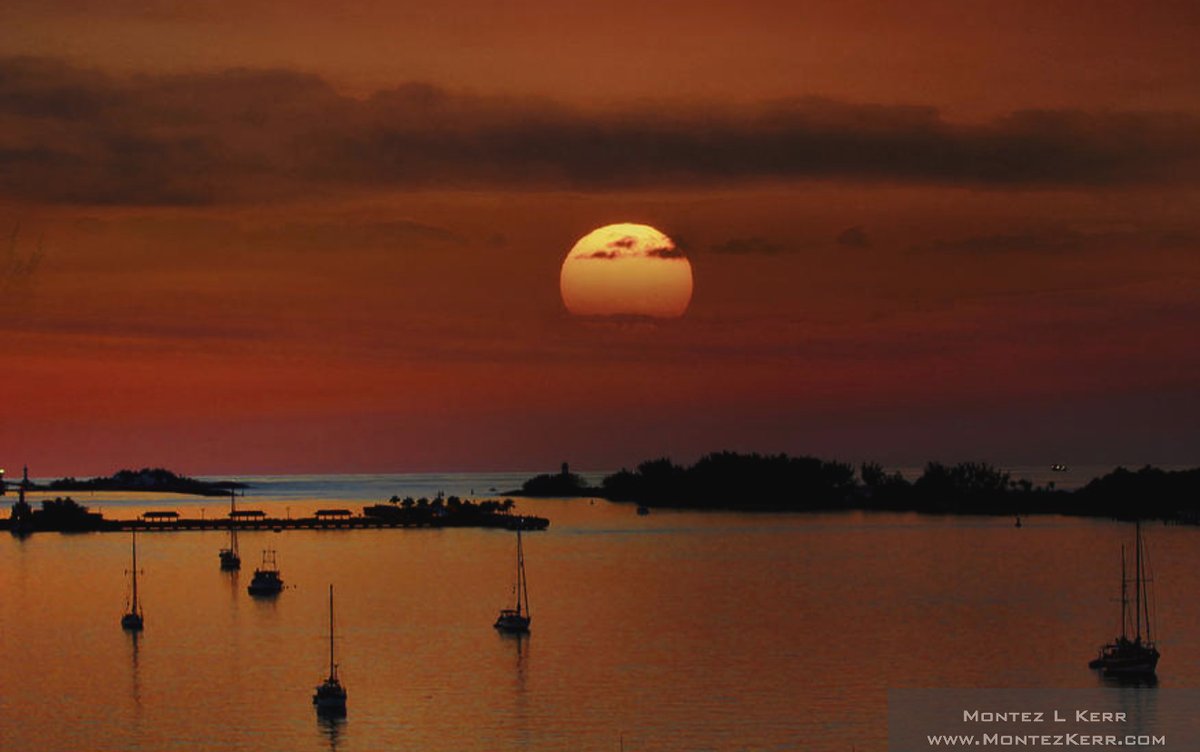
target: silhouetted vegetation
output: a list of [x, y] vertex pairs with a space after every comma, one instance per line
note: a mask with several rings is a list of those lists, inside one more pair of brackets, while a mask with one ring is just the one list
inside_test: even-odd
[[221, 496], [228, 495], [232, 489], [246, 488], [245, 484], [231, 481], [221, 481], [217, 482], [203, 481], [179, 475], [162, 468], [143, 468], [138, 471], [123, 469], [106, 478], [95, 478], [80, 480], [70, 477], [53, 481], [46, 486], [51, 490], [74, 491], [108, 491], [161, 492], [208, 496]]
[[[538, 476], [525, 485], [538, 489], [538, 495], [592, 495], [646, 506], [757, 511], [824, 511], [853, 509], [996, 515], [1059, 514], [1151, 519], [1200, 524], [1200, 469], [1173, 472], [1150, 467], [1133, 472], [1121, 467], [1074, 492], [1056, 490], [1053, 485], [1039, 486], [983, 462], [927, 463], [921, 475], [911, 482], [898, 472], [888, 473], [879, 463], [862, 463], [857, 476], [850, 465], [813, 458], [721, 452], [707, 455], [688, 468], [663, 457], [607, 476], [599, 489], [564, 483], [562, 474]], [[575, 493], [552, 493], [555, 488], [571, 488]]]
[[89, 512], [87, 507], [78, 503], [69, 497], [55, 497], [41, 502], [41, 509], [32, 512], [32, 525], [34, 530], [73, 531], [88, 531], [100, 529], [104, 521], [101, 514]]
[[443, 497], [439, 496], [432, 500], [423, 497], [414, 501], [411, 497], [403, 499], [393, 496], [388, 503], [363, 507], [364, 516], [395, 523], [416, 526], [457, 527], [502, 527], [530, 529], [544, 529], [550, 522], [544, 518], [511, 514], [515, 504], [512, 499], [496, 500], [490, 499], [477, 502], [460, 498], [456, 496]]
[[632, 501], [648, 506], [748, 509], [757, 510], [806, 510], [847, 508], [855, 490], [854, 471], [850, 465], [813, 458], [721, 452], [707, 455], [690, 467], [682, 467], [665, 458], [643, 462], [634, 471], [624, 470], [606, 477], [603, 482], [603, 495], [611, 500]]
[[1072, 495], [1078, 513], [1089, 513], [1126, 519], [1141, 518], [1163, 519], [1195, 524], [1200, 522], [1200, 468], [1178, 471], [1172, 471], [1146, 466], [1134, 472], [1120, 467], [1106, 475], [1091, 481]]

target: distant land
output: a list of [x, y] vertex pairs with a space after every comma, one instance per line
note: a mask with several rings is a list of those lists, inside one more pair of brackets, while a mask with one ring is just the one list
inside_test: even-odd
[[[42, 500], [40, 509], [34, 509], [25, 497], [26, 490], [46, 490], [23, 481], [18, 485], [18, 498], [12, 505], [8, 519], [0, 518], [0, 530], [8, 530], [21, 538], [35, 532], [94, 532], [131, 530], [224, 530], [232, 528], [252, 530], [422, 528], [473, 527], [534, 531], [546, 529], [550, 523], [548, 519], [532, 515], [513, 514], [513, 499], [473, 501], [455, 496], [413, 499], [394, 496], [387, 503], [364, 506], [360, 516], [345, 508], [318, 509], [311, 517], [269, 517], [261, 510], [231, 510], [228, 517], [188, 519], [173, 511], [147, 511], [134, 520], [109, 520], [68, 496]], [[143, 471], [159, 479], [152, 488], [160, 491], [169, 480], [161, 474], [167, 471]], [[245, 484], [225, 482], [211, 485], [221, 489], [239, 487]], [[104, 484], [100, 490], [113, 490], [116, 486]], [[137, 485], [135, 490], [142, 490], [150, 486]], [[192, 479], [174, 477], [187, 483]]]
[[246, 484], [233, 481], [203, 481], [179, 475], [162, 468], [143, 468], [138, 471], [123, 469], [110, 476], [87, 479], [64, 478], [52, 481], [43, 487], [48, 491], [114, 491], [137, 492], [159, 492], [206, 496], [229, 496], [233, 490], [247, 488]]
[[651, 507], [775, 512], [780, 511], [807, 512], [849, 510], [907, 511], [948, 514], [1010, 515], [1056, 514], [1133, 519], [1154, 519], [1200, 525], [1200, 469], [1169, 471], [1149, 466], [1133, 471], [1120, 467], [1074, 491], [1056, 489], [1050, 484], [1040, 487], [980, 461], [949, 465], [929, 461], [920, 477], [910, 481], [898, 473], [887, 473], [878, 463], [864, 463], [856, 469], [849, 464], [803, 456], [747, 454], [716, 451], [685, 467], [664, 458], [642, 462], [633, 470], [623, 469], [604, 478], [600, 486], [592, 486], [564, 465], [560, 473], [537, 475], [509, 494], [531, 497], [594, 497]]

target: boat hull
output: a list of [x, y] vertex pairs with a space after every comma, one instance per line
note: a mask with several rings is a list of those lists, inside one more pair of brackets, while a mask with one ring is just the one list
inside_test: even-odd
[[1115, 676], [1145, 676], [1154, 675], [1160, 655], [1154, 645], [1135, 642], [1118, 642], [1104, 647], [1099, 655], [1088, 664], [1090, 668], [1102, 670], [1104, 674]]
[[336, 716], [345, 715], [346, 711], [347, 693], [339, 682], [327, 680], [316, 688], [312, 701], [318, 714]]
[[266, 570], [257, 568], [247, 589], [250, 595], [257, 596], [272, 596], [277, 595], [283, 590], [283, 582], [277, 570], [271, 569]]
[[505, 611], [498, 618], [494, 624], [494, 628], [500, 631], [510, 633], [528, 633], [531, 621], [530, 617], [517, 614], [513, 612]]

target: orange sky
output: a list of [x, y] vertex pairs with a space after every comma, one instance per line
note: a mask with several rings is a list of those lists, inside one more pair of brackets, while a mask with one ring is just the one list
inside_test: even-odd
[[[1200, 292], [1200, 54], [1200, 15], [1190, 3], [809, 3], [513, 4], [273, 3], [108, 3], [16, 1], [0, 7], [0, 321], [5, 343], [0, 466], [85, 475], [156, 463], [190, 474], [555, 468], [564, 458], [580, 468], [612, 468], [666, 453], [682, 461], [716, 448], [800, 452], [845, 459], [1193, 463], [1200, 445]], [[656, 323], [573, 319], [559, 301], [559, 266], [574, 242], [596, 226], [623, 221], [651, 224], [672, 236], [692, 262], [695, 295], [683, 319]]]

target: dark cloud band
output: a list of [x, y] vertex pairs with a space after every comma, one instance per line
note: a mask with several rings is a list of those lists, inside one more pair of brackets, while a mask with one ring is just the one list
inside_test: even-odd
[[203, 204], [299, 194], [314, 185], [360, 189], [480, 188], [610, 190], [629, 188], [699, 188], [757, 181], [800, 180], [888, 181], [1007, 188], [1081, 187], [1142, 184], [1193, 185], [1200, 182], [1200, 119], [1194, 113], [1029, 111], [974, 125], [948, 123], [934, 109], [802, 99], [743, 108], [630, 108], [592, 113], [550, 101], [457, 94], [428, 84], [406, 84], [359, 99], [341, 94], [321, 77], [292, 71], [236, 70], [186, 75], [146, 75], [122, 78], [39, 58], [0, 59], [0, 196], [32, 201], [133, 204]]

